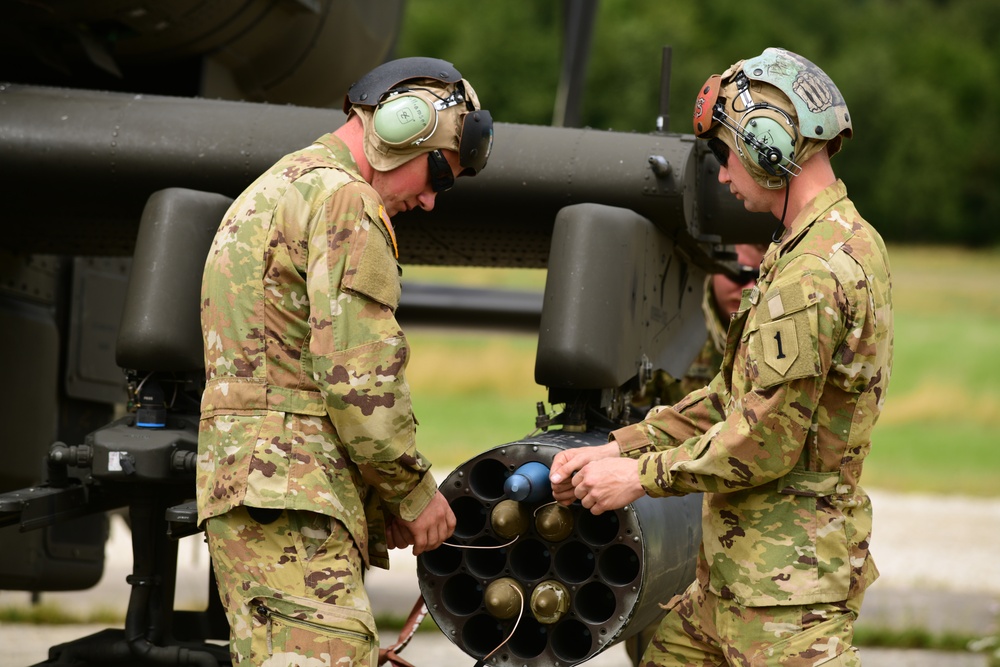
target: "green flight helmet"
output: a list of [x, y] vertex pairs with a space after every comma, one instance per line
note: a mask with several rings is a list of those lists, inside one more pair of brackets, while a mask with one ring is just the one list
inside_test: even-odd
[[831, 155], [838, 151], [843, 137], [850, 138], [853, 134], [851, 118], [844, 98], [830, 77], [812, 62], [797, 54], [783, 49], [769, 47], [759, 56], [743, 61], [742, 70], [749, 79], [767, 83], [779, 89], [792, 102], [798, 122], [798, 131], [803, 137], [830, 142], [826, 148]]
[[791, 52], [776, 48], [768, 48], [760, 56], [735, 63], [720, 75], [712, 75], [700, 90], [694, 108], [693, 123], [695, 136], [724, 144], [736, 153], [741, 163], [758, 184], [770, 189], [784, 188], [790, 178], [796, 176], [810, 156], [825, 148], [830, 156], [839, 151], [843, 138], [852, 136], [851, 119], [842, 95], [829, 77], [811, 62]]

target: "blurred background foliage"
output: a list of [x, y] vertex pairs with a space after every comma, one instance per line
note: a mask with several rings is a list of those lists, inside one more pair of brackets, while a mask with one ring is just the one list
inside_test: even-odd
[[[833, 163], [862, 213], [891, 241], [991, 245], [1000, 241], [1000, 187], [1000, 154], [993, 144], [1000, 132], [1000, 4], [993, 0], [814, 0], [810, 2], [767, 3], [726, 0], [698, 3], [665, 2], [661, 0], [599, 0], [582, 107], [583, 125], [599, 129], [653, 132], [659, 105], [662, 47], [672, 46], [670, 131], [691, 133], [690, 118], [695, 92], [710, 74], [721, 72], [736, 60], [756, 55], [769, 46], [779, 46], [801, 54], [819, 65], [837, 83], [852, 113], [855, 137]], [[517, 0], [509, 2], [471, 2], [467, 0], [409, 0], [395, 56], [425, 55], [451, 60], [470, 80], [496, 120], [510, 123], [551, 124], [562, 51], [563, 3], [556, 0]]]
[[[995, 354], [1000, 326], [1000, 170], [1000, 155], [993, 143], [1000, 134], [1000, 4], [992, 0], [821, 0], [783, 4], [728, 0], [692, 4], [658, 0], [599, 0], [582, 103], [582, 125], [625, 132], [653, 132], [659, 110], [662, 48], [672, 47], [669, 130], [689, 134], [694, 94], [708, 76], [774, 45], [800, 53], [824, 69], [836, 81], [852, 112], [855, 136], [833, 163], [863, 215], [877, 227], [891, 245], [896, 316], [896, 352], [892, 386], [865, 471], [866, 484], [889, 490], [994, 496], [999, 493], [1000, 450], [996, 434], [1000, 425], [1000, 357]], [[427, 55], [451, 60], [472, 82], [498, 122], [551, 125], [562, 58], [564, 7], [560, 0], [473, 2], [466, 0], [409, 0], [395, 56]], [[411, 331], [414, 353], [408, 373], [420, 422], [420, 448], [446, 470], [485, 448], [522, 437], [533, 428], [535, 402], [546, 400], [546, 390], [533, 383], [534, 337]], [[545, 271], [476, 270], [406, 267], [408, 279], [542, 289]]]

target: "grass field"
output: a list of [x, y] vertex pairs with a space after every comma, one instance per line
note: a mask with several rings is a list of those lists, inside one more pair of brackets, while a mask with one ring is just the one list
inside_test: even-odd
[[[893, 375], [886, 406], [875, 433], [863, 480], [866, 486], [896, 491], [1000, 496], [1000, 250], [971, 251], [948, 248], [916, 248], [891, 246], [895, 315], [895, 353]], [[534, 430], [535, 404], [546, 399], [546, 390], [533, 383], [535, 344], [534, 336], [412, 330], [407, 332], [414, 350], [409, 372], [418, 420], [418, 445], [439, 467], [450, 469], [488, 448], [519, 438]], [[458, 282], [469, 285], [543, 289], [543, 271], [406, 268], [406, 280]]]
[[890, 247], [894, 286], [895, 326], [895, 350], [893, 376], [882, 420], [876, 428], [865, 474], [867, 485], [894, 490], [1000, 496], [1000, 250], [972, 252], [946, 248], [915, 248]]

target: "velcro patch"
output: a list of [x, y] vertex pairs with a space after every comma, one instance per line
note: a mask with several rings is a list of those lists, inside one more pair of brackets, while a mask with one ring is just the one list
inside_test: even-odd
[[756, 314], [758, 328], [751, 346], [751, 354], [758, 360], [756, 385], [766, 388], [792, 379], [811, 376], [818, 372], [817, 296], [808, 276], [803, 276], [801, 282], [772, 286], [764, 296], [764, 302]]
[[772, 320], [780, 317], [785, 313], [785, 309], [781, 297], [780, 291], [776, 291], [774, 294], [768, 297], [767, 301], [770, 317]]
[[370, 231], [350, 288], [352, 291], [360, 293], [394, 310], [398, 307], [401, 291], [398, 273], [398, 265], [382, 234]]
[[377, 302], [387, 306], [394, 311], [398, 306], [401, 294], [399, 265], [395, 257], [394, 247], [389, 246], [393, 241], [381, 222], [378, 207], [365, 199], [365, 211], [370, 221], [367, 230], [359, 230], [358, 234], [357, 249], [353, 250], [349, 261], [354, 271], [345, 271], [343, 283], [344, 288], [363, 295]]

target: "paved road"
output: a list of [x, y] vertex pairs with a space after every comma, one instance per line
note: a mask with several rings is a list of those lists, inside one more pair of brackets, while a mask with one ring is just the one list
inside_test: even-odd
[[[9, 626], [0, 626], [0, 640], [3, 646], [0, 663], [4, 667], [22, 667], [35, 664], [47, 658], [47, 646], [80, 638], [101, 630], [105, 626], [91, 625], [67, 626]], [[980, 654], [909, 650], [891, 650], [866, 648], [861, 651], [864, 667], [988, 667], [986, 656]], [[444, 667], [472, 667], [474, 660], [460, 650], [440, 634], [422, 632], [417, 634], [401, 655], [417, 667], [437, 666]], [[621, 645], [610, 648], [586, 663], [587, 667], [631, 667], [631, 663]]]
[[[1000, 634], [1000, 500], [990, 500], [872, 493], [876, 514], [872, 549], [882, 574], [867, 595], [859, 626], [886, 628], [925, 628], [931, 631], [983, 635]], [[82, 614], [102, 607], [124, 613], [129, 588], [124, 580], [132, 565], [127, 528], [116, 520], [113, 524], [104, 578], [93, 590], [76, 593], [45, 593], [41, 598]], [[101, 628], [95, 626], [45, 627], [0, 625], [0, 667], [20, 667], [44, 660], [49, 646], [90, 634]], [[376, 613], [405, 616], [419, 595], [415, 572], [415, 559], [407, 552], [394, 552], [391, 571], [375, 570], [369, 576], [368, 585]], [[183, 539], [180, 546], [177, 605], [189, 608], [204, 608], [208, 558], [199, 535]], [[865, 667], [987, 667], [986, 655], [968, 653], [946, 654], [924, 651], [891, 651], [862, 649]], [[418, 667], [430, 665], [471, 665], [473, 661], [438, 633], [418, 633], [402, 655]], [[616, 645], [586, 664], [595, 667], [628, 667], [629, 662], [623, 648]], [[0, 592], [0, 607], [30, 604], [26, 593]], [[381, 643], [389, 645], [396, 633], [385, 633]]]
[[[106, 627], [97, 625], [45, 626], [7, 624], [0, 627], [0, 667], [26, 667], [46, 660], [48, 647], [90, 635]], [[987, 657], [981, 654], [910, 650], [894, 650], [863, 648], [861, 653], [865, 667], [988, 667]], [[472, 665], [474, 661], [442, 635], [436, 633], [422, 632], [417, 634], [401, 655], [417, 667], [432, 665], [445, 665], [449, 666]], [[631, 663], [621, 645], [610, 648], [587, 663], [588, 667], [631, 667]], [[394, 633], [387, 633], [381, 640], [384, 646], [394, 639]]]

